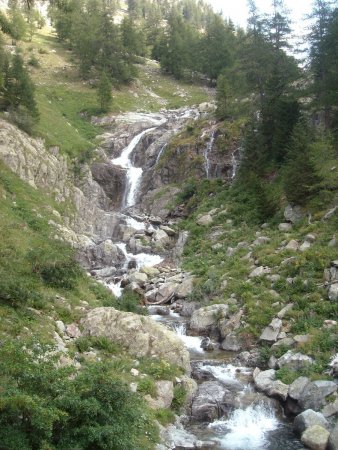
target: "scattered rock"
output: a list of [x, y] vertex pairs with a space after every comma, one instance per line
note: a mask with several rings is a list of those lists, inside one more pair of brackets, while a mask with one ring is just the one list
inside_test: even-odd
[[71, 338], [75, 339], [81, 336], [81, 332], [76, 324], [72, 323], [74, 324], [67, 325], [65, 331], [67, 335]]
[[293, 308], [293, 303], [290, 303], [288, 304], [281, 310], [277, 313], [277, 317], [280, 319], [283, 319], [288, 312]]
[[229, 308], [228, 305], [222, 304], [215, 304], [195, 310], [192, 315], [190, 322], [190, 328], [195, 331], [201, 333], [205, 333], [213, 327], [218, 328], [219, 322], [227, 317]]
[[229, 351], [233, 351], [235, 352], [240, 351], [242, 347], [240, 342], [238, 338], [235, 334], [228, 334], [223, 342], [222, 342], [220, 347], [224, 350]]
[[249, 278], [259, 277], [265, 275], [265, 274], [269, 274], [271, 271], [272, 270], [268, 267], [260, 266], [256, 268], [249, 274]]
[[325, 398], [330, 395], [336, 392], [337, 386], [334, 382], [330, 381], [323, 380], [319, 380], [308, 383], [300, 395], [298, 402], [303, 410], [312, 409], [318, 412], [326, 403]]
[[271, 396], [278, 398], [282, 400], [286, 400], [289, 386], [283, 383], [279, 380], [275, 380], [276, 374], [275, 370], [271, 369], [264, 371], [260, 371], [257, 367], [253, 373], [254, 381], [255, 385], [258, 390], [264, 392], [266, 395]]
[[292, 350], [289, 350], [283, 355], [279, 358], [277, 363], [280, 369], [281, 368], [286, 366], [289, 370], [291, 370], [298, 371], [314, 363], [314, 360], [310, 357], [301, 353], [296, 353]]
[[324, 417], [330, 417], [338, 414], [338, 398], [333, 402], [328, 404], [323, 407], [322, 411], [321, 411]]
[[280, 223], [278, 226], [279, 231], [286, 232], [290, 231], [292, 228], [292, 224], [288, 222], [286, 223]]
[[286, 246], [285, 245], [285, 249], [295, 251], [299, 250], [299, 243], [295, 240], [290, 240]]
[[310, 380], [306, 377], [298, 377], [289, 387], [288, 395], [293, 399], [295, 400], [299, 400], [304, 390], [310, 382]]
[[282, 327], [282, 323], [281, 319], [277, 318], [274, 318], [271, 322], [263, 331], [260, 337], [260, 340], [270, 342], [275, 342], [280, 332]]
[[218, 381], [208, 381], [199, 385], [197, 393], [192, 403], [192, 415], [193, 419], [200, 421], [206, 421], [210, 422], [220, 417], [224, 414], [225, 410], [223, 402], [225, 397], [226, 391], [224, 385]]
[[331, 301], [336, 301], [338, 298], [338, 283], [334, 283], [329, 286], [328, 292], [328, 296]]

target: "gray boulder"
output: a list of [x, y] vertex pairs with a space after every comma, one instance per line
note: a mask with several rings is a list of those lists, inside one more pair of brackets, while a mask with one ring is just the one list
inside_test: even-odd
[[331, 284], [328, 290], [328, 296], [331, 301], [336, 301], [338, 298], [338, 283], [333, 283], [335, 284]]
[[273, 342], [277, 341], [277, 338], [281, 330], [282, 326], [282, 320], [278, 318], [274, 318], [271, 322], [263, 331], [260, 337], [260, 340], [269, 342]]
[[306, 387], [310, 382], [310, 380], [306, 377], [298, 377], [289, 387], [288, 394], [291, 398], [295, 400], [299, 400], [300, 399], [303, 392]]
[[195, 310], [192, 315], [190, 322], [190, 328], [195, 331], [201, 333], [207, 333], [210, 329], [214, 327], [218, 327], [219, 323], [227, 317], [229, 308], [228, 305], [222, 304], [215, 304]]
[[192, 403], [192, 415], [193, 419], [200, 421], [206, 421], [210, 422], [224, 415], [225, 410], [224, 401], [226, 392], [227, 392], [223, 384], [217, 381], [208, 381], [203, 383], [199, 386], [198, 391]]
[[142, 316], [132, 313], [119, 311], [110, 307], [100, 307], [89, 311], [87, 315], [82, 321], [83, 335], [87, 336], [106, 337], [119, 344], [128, 350], [130, 354], [138, 358], [143, 356], [154, 357], [161, 359], [184, 368], [186, 372], [190, 372], [190, 361], [189, 354], [181, 340], [175, 333], [169, 330], [164, 326], [156, 322], [150, 317]]
[[205, 215], [204, 215], [198, 218], [196, 223], [199, 225], [203, 226], [207, 226], [211, 224], [213, 221], [213, 219], [211, 215], [209, 214]]
[[293, 426], [296, 433], [300, 435], [308, 428], [314, 425], [319, 425], [324, 428], [328, 428], [328, 423], [323, 414], [314, 411], [309, 409], [296, 416]]
[[293, 206], [289, 204], [285, 209], [284, 212], [284, 216], [285, 220], [292, 223], [296, 223], [302, 220], [304, 216], [304, 215], [300, 206]]
[[253, 278], [262, 276], [270, 273], [271, 271], [272, 270], [268, 267], [260, 266], [251, 271], [253, 272], [251, 272], [249, 275], [249, 278]]
[[258, 390], [264, 392], [266, 395], [278, 398], [282, 400], [286, 400], [289, 386], [283, 383], [279, 380], [275, 380], [276, 374], [275, 370], [271, 369], [265, 371], [261, 371], [256, 368], [253, 374], [254, 379], [254, 383], [257, 389]]
[[286, 367], [290, 370], [298, 371], [303, 368], [308, 366], [314, 363], [314, 360], [310, 357], [301, 353], [296, 353], [292, 350], [289, 350], [283, 355], [278, 359], [277, 363], [279, 367], [279, 368]]
[[290, 231], [292, 228], [292, 224], [288, 222], [284, 223], [280, 223], [278, 226], [279, 231], [286, 232]]
[[232, 351], [237, 352], [235, 351], [240, 351], [242, 347], [240, 342], [238, 338], [235, 334], [228, 334], [222, 343], [220, 347], [224, 350], [228, 351]]
[[325, 398], [330, 395], [336, 392], [337, 386], [333, 381], [317, 380], [319, 381], [314, 381], [307, 384], [301, 394], [298, 400], [299, 404], [303, 410], [312, 409], [318, 412], [326, 403]]

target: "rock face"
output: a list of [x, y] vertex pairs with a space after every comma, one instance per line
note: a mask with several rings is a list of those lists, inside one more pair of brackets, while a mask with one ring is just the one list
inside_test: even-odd
[[[15, 173], [23, 180], [35, 188], [39, 188], [54, 197], [57, 202], [62, 203], [68, 201], [75, 206], [75, 214], [67, 217], [67, 227], [63, 226], [56, 227], [56, 231], [64, 239], [69, 241], [72, 246], [77, 239], [73, 236], [74, 231], [78, 234], [86, 234], [99, 236], [101, 240], [111, 238], [118, 223], [116, 214], [107, 212], [111, 204], [111, 200], [107, 196], [102, 188], [93, 178], [88, 166], [82, 166], [81, 187], [74, 186], [74, 175], [68, 167], [66, 159], [56, 152], [47, 151], [42, 140], [32, 138], [4, 120], [0, 120], [0, 159]], [[89, 242], [82, 242], [86, 246]], [[81, 247], [81, 241], [77, 246]]]
[[113, 308], [97, 308], [90, 311], [82, 323], [84, 335], [93, 336], [104, 336], [125, 347], [130, 353], [136, 357], [141, 357], [145, 356], [154, 357], [161, 359], [184, 368], [188, 374], [190, 371], [190, 362], [189, 355], [182, 342], [174, 333], [163, 326], [155, 322], [150, 318], [131, 313], [118, 311]]

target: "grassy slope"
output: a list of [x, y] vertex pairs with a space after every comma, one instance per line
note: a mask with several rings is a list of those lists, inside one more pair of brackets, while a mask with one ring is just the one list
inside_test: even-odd
[[[300, 346], [300, 350], [316, 358], [316, 365], [312, 367], [308, 374], [322, 377], [330, 358], [338, 349], [337, 328], [326, 329], [323, 325], [324, 320], [331, 319], [336, 320], [338, 316], [338, 303], [329, 301], [326, 290], [323, 286], [323, 271], [337, 255], [337, 247], [329, 247], [328, 244], [338, 229], [338, 217], [337, 213], [328, 221], [320, 221], [325, 211], [317, 210], [311, 225], [306, 218], [287, 233], [279, 231], [277, 225], [284, 220], [281, 215], [270, 222], [268, 227], [264, 229], [250, 221], [250, 205], [237, 204], [233, 190], [216, 181], [212, 182], [206, 180], [195, 187], [195, 194], [187, 201], [194, 212], [179, 227], [190, 230], [190, 237], [184, 253], [184, 267], [197, 275], [198, 281], [191, 298], [205, 304], [227, 302], [232, 293], [238, 303], [230, 305], [233, 313], [244, 307], [246, 325], [239, 330], [244, 342], [249, 348], [256, 341], [263, 329], [287, 303], [294, 302], [294, 308], [287, 316], [283, 324], [289, 324], [291, 335], [310, 334], [311, 338], [310, 342]], [[245, 257], [249, 252], [258, 265], [267, 266], [272, 269], [272, 274], [280, 274], [280, 279], [273, 284], [266, 276], [252, 279], [248, 283], [248, 276], [252, 269], [252, 263]], [[297, 239], [301, 244], [308, 233], [313, 233], [317, 238], [310, 248], [303, 252], [284, 249], [282, 242]], [[257, 237], [256, 233], [269, 238], [270, 242], [251, 248], [246, 247], [238, 249], [231, 257], [227, 251], [229, 247], [236, 247], [238, 243], [246, 241], [250, 245]], [[211, 226], [203, 227], [196, 224], [197, 216], [208, 212], [214, 208], [219, 208]], [[262, 357], [267, 358], [274, 352], [262, 347]], [[290, 381], [296, 374], [282, 373], [285, 381]], [[214, 231], [220, 232], [220, 236], [212, 241], [211, 236]], [[276, 357], [287, 350], [282, 348], [275, 351]], [[289, 264], [280, 264], [289, 257], [293, 257]], [[288, 277], [294, 279], [292, 285], [287, 281]], [[226, 279], [227, 285], [221, 284]], [[212, 247], [218, 243], [217, 249]]]
[[[41, 116], [40, 120], [35, 130], [36, 134], [45, 138], [48, 145], [59, 145], [62, 151], [73, 157], [85, 150], [94, 147], [95, 136], [101, 131], [90, 123], [90, 116], [98, 114], [98, 105], [96, 91], [91, 84], [80, 79], [77, 72], [77, 64], [73, 57], [71, 52], [66, 50], [63, 45], [59, 43], [51, 30], [46, 29], [34, 36], [32, 42], [20, 43], [27, 62], [33, 56], [39, 61], [39, 67], [30, 66], [31, 75], [36, 85], [36, 96]], [[157, 111], [163, 108], [177, 108], [200, 103], [209, 99], [205, 88], [177, 82], [171, 77], [161, 74], [157, 63], [153, 61], [146, 61], [145, 65], [138, 65], [139, 78], [129, 85], [114, 89], [110, 113], [119, 113], [127, 111]]]

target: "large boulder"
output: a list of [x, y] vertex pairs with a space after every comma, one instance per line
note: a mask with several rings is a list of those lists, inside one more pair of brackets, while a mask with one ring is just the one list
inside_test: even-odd
[[312, 409], [318, 412], [326, 403], [325, 398], [330, 395], [336, 392], [337, 386], [334, 382], [330, 381], [322, 380], [317, 380], [319, 381], [314, 381], [307, 384], [301, 394], [298, 400], [299, 404], [303, 410]]
[[153, 289], [149, 291], [145, 294], [145, 297], [149, 303], [153, 302], [154, 303], [158, 302], [162, 303], [166, 303], [176, 295], [176, 290], [179, 286], [179, 282], [170, 281], [165, 283], [164, 283], [158, 288]]
[[238, 337], [234, 334], [228, 334], [224, 340], [221, 344], [221, 348], [224, 350], [228, 351], [232, 351], [236, 352], [241, 350], [242, 346], [240, 341]]
[[301, 437], [302, 443], [308, 447], [313, 450], [326, 450], [330, 434], [327, 430], [319, 425], [313, 425], [305, 430]]
[[319, 425], [324, 428], [328, 428], [328, 423], [323, 414], [314, 411], [309, 409], [296, 416], [294, 420], [294, 429], [300, 436], [308, 428], [314, 425]]
[[214, 304], [194, 311], [191, 317], [190, 324], [190, 328], [194, 331], [204, 334], [214, 328], [218, 327], [219, 323], [227, 317], [229, 308], [228, 305], [222, 304]]
[[149, 317], [142, 316], [132, 313], [119, 311], [110, 307], [100, 307], [90, 311], [82, 321], [83, 331], [83, 335], [102, 337], [106, 337], [126, 348], [130, 353], [136, 357], [142, 357], [147, 356], [162, 359], [170, 363], [184, 368], [186, 372], [190, 372], [190, 361], [189, 354], [181, 340], [175, 333], [169, 330]]
[[310, 382], [310, 380], [306, 377], [298, 377], [289, 387], [288, 396], [295, 400], [299, 400], [300, 399], [303, 392], [306, 387]]
[[193, 282], [194, 278], [192, 276], [184, 279], [180, 285], [178, 287], [176, 291], [176, 295], [179, 299], [184, 298], [186, 298], [192, 292], [193, 288]]
[[275, 397], [282, 400], [286, 400], [289, 386], [283, 383], [279, 380], [276, 380], [276, 374], [275, 370], [271, 369], [265, 371], [261, 371], [256, 368], [253, 374], [254, 379], [254, 383], [257, 389], [258, 390], [264, 392], [267, 396]]
[[217, 381], [207, 381], [199, 385], [198, 391], [192, 403], [192, 416], [195, 420], [202, 421], [206, 421], [210, 422], [224, 415], [224, 403], [225, 395], [227, 391], [223, 384]]

